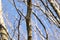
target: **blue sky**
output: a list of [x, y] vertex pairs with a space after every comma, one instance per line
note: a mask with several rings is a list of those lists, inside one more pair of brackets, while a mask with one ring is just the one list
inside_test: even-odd
[[[41, 11], [42, 10], [37, 9], [39, 8], [33, 7], [32, 6], [32, 10], [35, 11], [35, 12], [37, 15], [41, 20], [45, 26], [48, 32], [50, 39], [50, 40], [54, 39], [52, 40], [57, 40], [58, 36], [57, 38], [54, 38], [58, 35], [60, 38], [60, 31], [59, 27], [58, 29], [56, 25], [52, 24], [50, 24], [46, 17]], [[2, 7], [3, 5], [3, 14], [8, 17], [7, 18], [10, 22], [10, 24], [12, 24], [13, 27], [12, 28], [17, 26], [17, 22], [15, 18], [19, 19], [19, 15], [17, 13], [15, 9], [12, 5], [11, 3], [10, 3], [6, 0], [2, 0], [2, 5], [3, 3]], [[16, 1], [16, 4], [18, 8], [22, 11], [25, 16], [27, 12], [27, 6], [22, 2], [20, 2], [20, 3]], [[23, 21], [22, 19], [21, 22], [22, 20], [20, 28], [21, 34], [22, 34], [27, 37], [26, 25], [25, 20]], [[35, 15], [30, 16], [32, 17], [32, 21], [35, 23], [37, 23], [38, 26], [44, 36], [45, 36], [45, 32], [42, 26], [39, 22], [34, 16]], [[10, 25], [9, 26], [5, 17], [3, 18], [6, 20], [4, 20], [7, 26], [9, 34], [10, 32], [12, 37], [12, 33], [13, 35], [11, 28], [10, 30]], [[38, 34], [36, 34], [37, 36], [37, 40], [40, 40], [40, 38]], [[52, 8], [51, 8], [49, 4], [50, 9], [54, 12], [55, 16], [56, 14]], [[33, 38], [34, 40], [34, 36], [35, 36], [33, 31]], [[40, 1], [35, 1], [38, 3]], [[34, 4], [35, 4], [34, 0], [33, 0]], [[42, 7], [44, 8], [43, 4]], [[35, 28], [34, 25], [33, 28]], [[44, 2], [45, 2], [45, 1], [44, 0]], [[43, 14], [43, 15], [42, 16], [42, 14]], [[36, 22], [34, 22], [34, 21], [35, 21]], [[14, 25], [14, 23], [15, 23], [15, 24]], [[33, 30], [34, 32], [34, 29]], [[17, 31], [16, 30], [16, 32], [17, 32]], [[56, 31], [56, 32], [55, 33], [55, 31]], [[55, 35], [54, 36], [54, 34], [55, 34]], [[14, 36], [14, 38], [15, 38], [15, 37]], [[22, 38], [22, 37], [21, 36], [21, 38]], [[58, 40], [59, 40], [59, 39], [58, 38]]]

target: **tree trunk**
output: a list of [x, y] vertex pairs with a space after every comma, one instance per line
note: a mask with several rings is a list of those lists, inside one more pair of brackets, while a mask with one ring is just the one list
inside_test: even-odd
[[2, 14], [2, 0], [0, 0], [0, 40], [8, 40], [8, 35], [6, 34], [8, 34], [5, 26]]
[[55, 1], [57, 0], [48, 0], [52, 7], [56, 13], [59, 19], [58, 20], [58, 25], [57, 23], [58, 27], [59, 28], [60, 28], [60, 24], [59, 26], [60, 22], [60, 11], [59, 4]]
[[31, 10], [32, 4], [32, 0], [27, 0], [27, 11], [26, 20], [27, 32], [28, 36], [28, 40], [32, 40], [32, 34], [31, 23], [31, 16], [32, 8]]
[[57, 0], [48, 0], [51, 5], [57, 14], [60, 19], [60, 11], [59, 4], [55, 1]]

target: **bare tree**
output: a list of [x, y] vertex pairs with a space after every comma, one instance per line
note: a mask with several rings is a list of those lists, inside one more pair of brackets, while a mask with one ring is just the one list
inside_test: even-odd
[[[33, 40], [34, 37], [33, 37], [33, 34], [35, 32], [37, 36], [37, 39], [39, 39], [39, 40], [52, 40], [52, 39], [55, 39], [55, 40], [60, 40], [60, 36], [59, 35], [57, 36], [57, 34], [59, 34], [59, 28], [60, 28], [60, 7], [59, 6], [60, 4], [56, 0], [46, 0], [44, 1], [44, 0], [8, 0], [10, 4], [12, 4], [13, 7], [16, 8], [14, 10], [11, 11], [17, 12], [17, 14], [19, 17], [16, 18], [16, 16], [14, 20], [17, 20], [15, 21], [16, 24], [14, 26], [12, 26], [12, 28], [9, 29], [14, 31], [12, 31], [12, 34], [10, 33], [9, 34], [12, 36], [11, 38], [13, 38], [11, 40], [13, 40], [15, 38], [15, 40]], [[3, 16], [2, 16], [2, 11], [0, 11], [1, 12], [0, 16], [1, 15], [0, 18], [1, 20], [0, 20], [1, 22], [0, 23], [2, 24], [0, 25], [0, 31], [3, 26], [4, 29], [3, 30], [6, 30], [6, 28], [5, 28], [5, 24], [4, 24]], [[4, 33], [6, 33], [7, 36], [8, 33], [6, 31], [4, 31]], [[26, 29], [27, 32], [26, 33], [24, 28], [28, 28]], [[25, 25], [22, 23], [24, 21], [26, 24]], [[35, 22], [35, 19], [37, 20], [37, 23]], [[2, 5], [0, 9], [2, 10]], [[25, 11], [27, 11], [25, 16]], [[33, 17], [35, 17], [35, 19]], [[22, 29], [21, 27], [23, 27]], [[35, 30], [35, 28], [37, 29]], [[25, 9], [27, 9], [25, 10]], [[14, 13], [12, 12], [12, 13]], [[34, 16], [32, 17], [32, 16]], [[18, 21], [16, 22], [16, 21]], [[11, 25], [9, 24], [9, 25]], [[41, 29], [43, 29], [41, 30]], [[42, 31], [42, 30], [44, 30]], [[12, 35], [12, 34], [14, 34]], [[27, 34], [25, 35], [25, 34]], [[38, 36], [40, 36], [38, 37]], [[52, 38], [52, 37], [54, 37]], [[1, 3], [1, 2], [0, 3]], [[21, 4], [21, 5], [20, 4]], [[52, 9], [51, 9], [52, 8]], [[15, 11], [14, 11], [15, 10]], [[32, 18], [33, 18], [33, 19]], [[32, 20], [33, 20], [33, 21]], [[7, 23], [8, 23], [8, 22]], [[13, 25], [13, 24], [12, 25]], [[24, 25], [24, 26], [23, 25]], [[26, 27], [25, 27], [26, 26]], [[13, 28], [13, 29], [12, 29]], [[8, 30], [8, 29], [7, 29]], [[23, 29], [24, 29], [24, 30]], [[2, 31], [3, 32], [3, 31]], [[24, 31], [24, 32], [23, 31]], [[35, 36], [35, 35], [34, 35]], [[1, 40], [2, 40], [2, 39]]]
[[4, 21], [2, 14], [3, 13], [2, 8], [2, 0], [0, 0], [0, 40], [8, 40], [8, 34], [6, 28]]
[[32, 31], [31, 22], [31, 18], [32, 6], [32, 0], [27, 0], [27, 11], [26, 20], [27, 32], [28, 36], [28, 40], [32, 40]]

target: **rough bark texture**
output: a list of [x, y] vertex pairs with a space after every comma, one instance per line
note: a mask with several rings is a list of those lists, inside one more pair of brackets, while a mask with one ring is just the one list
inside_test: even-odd
[[54, 10], [58, 16], [59, 20], [58, 19], [58, 24], [57, 24], [60, 29], [60, 11], [59, 4], [55, 1], [57, 0], [48, 0]]
[[57, 14], [60, 19], [60, 11], [59, 4], [55, 1], [57, 0], [48, 0], [53, 8]]
[[27, 32], [28, 36], [28, 40], [32, 40], [32, 34], [31, 23], [31, 16], [32, 8], [31, 10], [32, 5], [32, 1], [31, 3], [32, 0], [27, 0], [27, 11], [26, 20]]
[[0, 0], [0, 40], [8, 40], [8, 37], [6, 29], [3, 18], [2, 13], [2, 0]]

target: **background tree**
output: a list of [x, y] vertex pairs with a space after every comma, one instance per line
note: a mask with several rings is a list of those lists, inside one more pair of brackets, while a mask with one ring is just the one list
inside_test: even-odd
[[8, 39], [15, 40], [53, 40], [51, 39], [56, 40], [60, 40], [60, 28], [59, 30], [60, 26], [60, 19], [59, 15], [60, 17], [60, 12], [59, 7], [60, 9], [60, 2], [59, 4], [60, 1], [58, 0], [27, 0], [29, 1], [25, 0], [8, 0], [4, 1], [4, 0], [3, 0], [2, 4], [3, 2], [2, 8], [3, 6], [3, 13], [4, 21], [8, 31], [8, 33], [10, 36], [10, 38]]
[[2, 8], [2, 0], [0, 0], [0, 40], [8, 40], [8, 34], [6, 28], [4, 21], [2, 14], [3, 13]]

